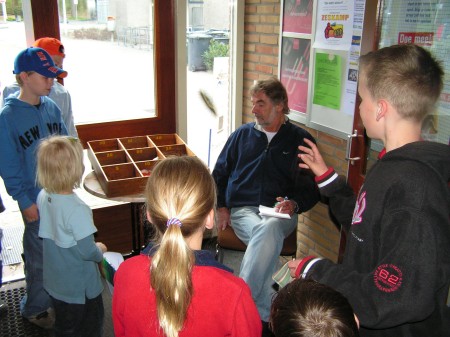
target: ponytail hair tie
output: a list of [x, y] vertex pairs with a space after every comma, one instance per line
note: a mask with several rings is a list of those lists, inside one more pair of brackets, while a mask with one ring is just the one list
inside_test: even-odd
[[180, 227], [182, 226], [182, 222], [177, 218], [170, 218], [167, 222], [166, 224], [168, 228], [171, 225], [178, 225], [176, 226]]

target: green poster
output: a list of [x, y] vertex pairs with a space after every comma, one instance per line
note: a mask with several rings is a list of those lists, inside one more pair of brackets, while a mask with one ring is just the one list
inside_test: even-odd
[[340, 56], [326, 53], [316, 53], [314, 83], [314, 92], [313, 103], [319, 105], [328, 107], [336, 110], [340, 110], [341, 92], [341, 62], [342, 60]]

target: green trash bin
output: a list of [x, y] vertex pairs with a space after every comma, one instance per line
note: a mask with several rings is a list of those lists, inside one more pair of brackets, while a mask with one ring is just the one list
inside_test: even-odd
[[210, 35], [202, 33], [193, 33], [188, 36], [188, 70], [193, 71], [206, 70], [206, 66], [203, 61], [202, 54], [209, 48], [210, 40], [213, 38]]

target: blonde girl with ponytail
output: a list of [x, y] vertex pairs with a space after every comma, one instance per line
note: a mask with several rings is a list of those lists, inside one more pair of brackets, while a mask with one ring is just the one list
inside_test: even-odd
[[206, 166], [198, 158], [184, 156], [165, 159], [157, 165], [149, 177], [145, 192], [147, 213], [148, 220], [156, 229], [160, 236], [156, 243], [150, 243], [139, 256], [129, 259], [120, 265], [115, 277], [113, 303], [113, 318], [116, 337], [125, 336], [147, 336], [170, 337], [203, 336], [261, 336], [261, 321], [247, 285], [240, 279], [234, 276], [228, 268], [215, 261], [212, 252], [201, 250], [204, 230], [213, 228], [216, 193], [215, 184]]

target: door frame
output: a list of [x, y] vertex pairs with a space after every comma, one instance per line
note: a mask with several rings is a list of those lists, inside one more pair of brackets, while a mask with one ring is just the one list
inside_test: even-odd
[[[353, 160], [349, 160], [347, 176], [347, 181], [354, 191], [358, 193], [364, 181], [365, 177], [370, 149], [370, 140], [367, 136], [359, 112], [359, 106], [361, 102], [358, 94], [357, 96], [355, 106], [352, 134], [355, 137], [349, 137], [350, 146], [350, 150], [348, 154], [349, 158], [360, 158]], [[367, 0], [365, 9], [363, 33], [361, 40], [361, 55], [365, 54], [371, 51], [378, 49], [378, 43], [380, 39], [384, 0]]]

